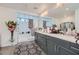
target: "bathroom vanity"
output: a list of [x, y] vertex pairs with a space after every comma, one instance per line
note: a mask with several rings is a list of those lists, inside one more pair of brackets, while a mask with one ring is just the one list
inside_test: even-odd
[[55, 34], [47, 33], [38, 31], [36, 32], [35, 33], [35, 41], [40, 47], [47, 55], [78, 55], [79, 53], [79, 44], [77, 43], [76, 45], [75, 41], [76, 41], [75, 37], [66, 35], [59, 34]]

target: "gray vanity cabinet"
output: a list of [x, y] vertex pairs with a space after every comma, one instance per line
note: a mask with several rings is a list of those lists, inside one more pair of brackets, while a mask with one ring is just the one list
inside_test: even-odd
[[75, 54], [73, 52], [69, 50], [70, 46], [69, 42], [62, 40], [58, 38], [47, 36], [48, 40], [47, 38], [47, 51], [49, 55], [68, 55]]
[[46, 54], [51, 55], [75, 55], [79, 54], [79, 45], [66, 41], [62, 39], [57, 38], [49, 36], [39, 33], [35, 33], [35, 41]]

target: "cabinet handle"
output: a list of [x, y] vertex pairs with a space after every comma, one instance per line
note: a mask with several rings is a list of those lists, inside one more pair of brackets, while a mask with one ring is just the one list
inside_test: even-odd
[[72, 49], [79, 51], [79, 49], [76, 48], [71, 46]]

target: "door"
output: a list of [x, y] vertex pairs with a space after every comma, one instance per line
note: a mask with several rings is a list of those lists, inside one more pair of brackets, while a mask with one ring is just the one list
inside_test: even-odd
[[37, 42], [41, 49], [46, 53], [47, 53], [46, 41], [45, 37], [38, 36], [38, 42]]

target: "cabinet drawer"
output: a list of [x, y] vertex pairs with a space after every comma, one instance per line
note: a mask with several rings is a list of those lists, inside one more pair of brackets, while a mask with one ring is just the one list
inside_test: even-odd
[[70, 48], [70, 50], [78, 54], [79, 54], [79, 45], [74, 43], [69, 44], [71, 45]]
[[59, 46], [58, 50], [58, 54], [61, 55], [76, 55], [76, 53], [68, 49], [61, 46]]

